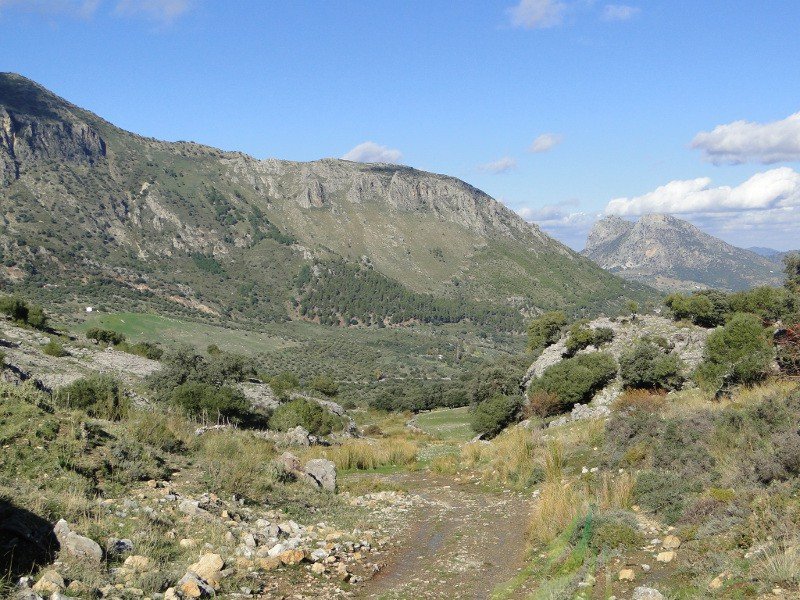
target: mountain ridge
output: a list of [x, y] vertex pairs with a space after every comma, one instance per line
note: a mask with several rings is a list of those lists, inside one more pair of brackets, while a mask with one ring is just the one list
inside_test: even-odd
[[780, 285], [781, 277], [773, 262], [751, 251], [733, 246], [700, 230], [689, 222], [670, 215], [651, 214], [640, 217], [635, 223], [616, 216], [609, 216], [597, 222], [590, 231], [583, 254], [611, 272], [633, 281], [644, 282], [663, 291], [685, 291], [712, 287], [727, 290], [738, 290], [759, 285]]

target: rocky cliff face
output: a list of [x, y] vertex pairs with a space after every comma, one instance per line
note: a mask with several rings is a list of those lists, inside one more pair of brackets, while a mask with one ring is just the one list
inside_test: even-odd
[[590, 232], [583, 254], [607, 270], [631, 280], [643, 282], [665, 291], [702, 289], [711, 287], [729, 290], [743, 289], [759, 285], [780, 285], [780, 270], [770, 261], [747, 250], [735, 247], [701, 231], [689, 222], [667, 215], [645, 215], [635, 223], [613, 216], [598, 221]]
[[355, 163], [334, 158], [305, 163], [274, 159], [258, 160], [239, 152], [226, 152], [191, 142], [166, 143], [126, 132], [18, 75], [0, 74], [0, 269], [0, 280], [40, 292], [67, 287], [75, 297], [96, 296], [98, 286], [123, 288], [113, 293], [151, 301], [153, 297], [210, 315], [242, 314], [271, 320], [291, 317], [292, 286], [304, 264], [341, 259], [369, 266], [412, 291], [442, 297], [497, 302], [531, 310], [565, 306], [587, 311], [619, 305], [625, 297], [647, 295], [645, 289], [622, 282], [545, 234], [488, 195], [458, 179], [397, 165]]

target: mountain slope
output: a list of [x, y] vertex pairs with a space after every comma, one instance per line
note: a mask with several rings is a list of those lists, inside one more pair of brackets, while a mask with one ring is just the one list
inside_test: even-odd
[[[519, 319], [519, 310], [564, 307], [579, 313], [618, 307], [627, 297], [648, 298], [651, 291], [615, 278], [551, 238], [484, 193], [459, 180], [398, 165], [364, 164], [328, 159], [306, 163], [258, 159], [189, 142], [167, 143], [126, 132], [18, 75], [0, 73], [0, 200], [3, 206], [0, 224], [0, 280], [7, 286], [77, 305], [97, 302], [120, 307], [151, 306], [244, 320], [280, 320], [302, 318], [336, 323], [429, 318], [417, 315], [433, 297], [450, 301], [460, 309], [438, 310], [434, 323], [445, 313], [468, 319], [491, 310]], [[354, 315], [349, 284], [326, 287], [332, 268], [352, 279], [368, 270], [380, 276], [369, 278], [371, 288], [398, 285], [405, 291], [393, 314]], [[324, 311], [298, 305], [300, 297], [311, 290], [324, 300]], [[353, 268], [342, 271], [342, 260]]]
[[781, 281], [780, 269], [770, 260], [750, 251], [735, 247], [701, 231], [689, 222], [667, 215], [645, 215], [634, 223], [612, 215], [599, 221], [591, 228], [583, 254], [604, 268], [627, 279], [646, 283], [664, 291], [701, 289], [710, 287], [728, 290], [738, 290], [760, 285], [779, 285]]

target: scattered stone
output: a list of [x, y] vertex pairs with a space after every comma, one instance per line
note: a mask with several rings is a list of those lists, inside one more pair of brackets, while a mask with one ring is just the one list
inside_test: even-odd
[[49, 595], [57, 593], [65, 589], [65, 582], [62, 576], [55, 570], [46, 570], [32, 588], [35, 593], [45, 595]]
[[321, 563], [315, 563], [311, 565], [311, 570], [314, 574], [319, 575], [323, 574], [326, 570], [324, 565]]
[[656, 558], [657, 562], [668, 563], [673, 561], [676, 555], [675, 551], [665, 551], [659, 553]]
[[218, 554], [213, 554], [209, 553], [201, 556], [197, 562], [188, 567], [188, 571], [196, 575], [209, 583], [218, 582], [221, 578], [221, 574], [224, 564], [222, 557]]
[[632, 569], [624, 569], [620, 570], [618, 577], [619, 581], [634, 581], [636, 577], [635, 573]]
[[293, 550], [287, 550], [279, 554], [278, 557], [282, 563], [288, 566], [299, 564], [305, 557], [304, 551], [295, 549]]
[[204, 581], [192, 573], [187, 573], [178, 583], [178, 588], [182, 593], [184, 597], [193, 598], [202, 598], [211, 597], [215, 595], [214, 589], [205, 581]]
[[142, 573], [151, 569], [151, 562], [149, 558], [139, 555], [131, 555], [125, 559], [123, 566], [128, 569], [136, 573]]
[[664, 600], [663, 594], [656, 589], [642, 586], [638, 586], [634, 591], [632, 596], [632, 600]]
[[677, 536], [673, 535], [667, 535], [663, 540], [662, 547], [667, 550], [674, 550], [679, 548], [681, 544], [681, 540]]

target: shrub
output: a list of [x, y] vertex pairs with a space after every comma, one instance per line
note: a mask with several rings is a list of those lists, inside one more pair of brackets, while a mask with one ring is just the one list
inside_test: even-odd
[[557, 398], [557, 402], [548, 405], [549, 413], [541, 416], [549, 416], [570, 410], [575, 404], [588, 402], [594, 394], [615, 377], [617, 370], [617, 364], [613, 357], [606, 353], [597, 352], [563, 360], [547, 369], [540, 377], [531, 383], [529, 394], [544, 392], [553, 395]]
[[12, 296], [0, 297], [0, 312], [5, 314], [13, 320], [19, 323], [27, 324], [38, 329], [45, 329], [48, 318], [44, 311], [40, 306], [30, 305], [24, 300], [20, 298]]
[[64, 357], [70, 355], [64, 348], [61, 343], [54, 339], [52, 339], [47, 343], [42, 348], [43, 353], [49, 356], [58, 357]]
[[528, 327], [528, 350], [535, 351], [553, 344], [558, 340], [562, 329], [566, 326], [567, 322], [565, 314], [561, 311], [553, 311], [545, 313], [531, 321]]
[[60, 388], [56, 393], [56, 401], [69, 408], [75, 408], [83, 410], [92, 417], [101, 418], [111, 420], [117, 420], [126, 416], [130, 407], [130, 401], [124, 394], [119, 383], [111, 377], [106, 375], [97, 375], [78, 380], [67, 386]]
[[704, 327], [715, 327], [721, 325], [725, 322], [725, 317], [730, 311], [730, 305], [727, 295], [723, 292], [715, 290], [705, 290], [701, 292], [696, 292], [689, 296], [679, 293], [672, 294], [667, 297], [664, 303], [671, 311], [673, 316], [676, 320], [690, 319], [694, 324]]
[[325, 396], [332, 397], [338, 394], [339, 388], [335, 380], [330, 375], [320, 375], [312, 379], [310, 386], [312, 389], [325, 395]]
[[620, 373], [623, 383], [626, 387], [652, 389], [675, 389], [682, 384], [681, 370], [681, 362], [678, 356], [671, 352], [666, 351], [655, 343], [646, 339], [641, 339], [633, 347], [622, 354], [620, 358]]
[[486, 435], [492, 437], [496, 435], [512, 422], [513, 422], [520, 408], [521, 402], [518, 397], [513, 397], [498, 395], [490, 399], [477, 404], [472, 411], [471, 424], [473, 430], [477, 433]]
[[591, 541], [591, 546], [600, 551], [605, 550], [614, 550], [618, 548], [632, 549], [641, 545], [643, 541], [642, 536], [639, 531], [635, 517], [627, 512], [617, 510], [601, 513], [595, 517]]
[[341, 428], [342, 424], [339, 418], [326, 410], [316, 402], [301, 398], [297, 398], [279, 406], [273, 413], [269, 420], [269, 428], [281, 431], [286, 431], [295, 427], [300, 426], [315, 435], [327, 435], [336, 429]]
[[525, 407], [526, 417], [528, 412], [532, 416], [545, 417], [557, 414], [561, 409], [561, 402], [556, 394], [548, 392], [544, 390], [535, 390], [528, 393], [528, 405]]
[[473, 404], [479, 404], [498, 395], [510, 396], [520, 394], [520, 382], [525, 372], [525, 367], [512, 361], [506, 361], [489, 364], [476, 371], [468, 385], [470, 400]]
[[696, 377], [702, 387], [718, 393], [727, 389], [730, 385], [737, 384], [751, 385], [765, 378], [773, 357], [773, 351], [769, 341], [768, 333], [763, 327], [759, 318], [753, 314], [736, 313], [723, 328], [710, 334], [707, 340], [703, 363], [697, 368]]
[[781, 332], [776, 337], [777, 361], [782, 372], [788, 375], [800, 375], [800, 324], [794, 324]]
[[275, 485], [285, 480], [287, 476], [270, 460], [275, 454], [274, 445], [270, 442], [237, 432], [210, 432], [202, 437], [198, 455], [206, 476], [204, 482], [209, 490], [234, 494], [253, 501], [263, 502], [265, 494], [271, 491]]
[[87, 330], [86, 335], [87, 339], [102, 343], [117, 345], [125, 342], [126, 338], [123, 334], [111, 330], [96, 328], [91, 328]]
[[634, 497], [639, 505], [659, 513], [669, 525], [676, 522], [683, 512], [687, 496], [690, 491], [685, 478], [673, 473], [649, 470], [639, 473], [634, 488]]
[[280, 398], [288, 397], [289, 392], [299, 387], [300, 383], [298, 377], [292, 373], [288, 372], [283, 372], [269, 379], [269, 384], [274, 393]]
[[173, 404], [182, 408], [190, 415], [195, 417], [224, 418], [240, 421], [246, 416], [249, 410], [249, 403], [240, 391], [229, 387], [217, 387], [210, 384], [198, 381], [194, 381], [181, 384], [173, 389], [170, 399]]
[[579, 351], [591, 346], [599, 347], [613, 340], [614, 336], [613, 330], [607, 327], [591, 328], [582, 323], [578, 323], [571, 328], [569, 336], [566, 342], [566, 355], [573, 356]]

